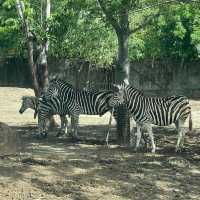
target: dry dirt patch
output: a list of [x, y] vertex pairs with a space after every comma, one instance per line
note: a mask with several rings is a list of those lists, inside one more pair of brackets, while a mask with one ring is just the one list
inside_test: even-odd
[[6, 124], [1, 122], [0, 123], [0, 157], [8, 155], [14, 155], [18, 153], [19, 145], [20, 145], [19, 141], [18, 136], [15, 131]]
[[[114, 145], [108, 148], [98, 142], [103, 140], [108, 120], [108, 115], [103, 118], [82, 116], [81, 121], [80, 136], [86, 140], [78, 143], [73, 142], [68, 138], [55, 138], [56, 133], [52, 132], [46, 140], [37, 140], [33, 135], [37, 132], [36, 123], [33, 118], [33, 113], [31, 110], [23, 115], [18, 114], [18, 110], [20, 105], [22, 95], [32, 95], [32, 90], [19, 88], [0, 88], [0, 120], [9, 124], [16, 133], [20, 136], [22, 149], [19, 155], [0, 158], [0, 200], [103, 200], [150, 200], [195, 199], [200, 199], [200, 142], [198, 139], [198, 129], [195, 136], [189, 134], [186, 138], [184, 151], [178, 154], [174, 152], [174, 147], [176, 140], [173, 127], [157, 130], [155, 135], [156, 142], [159, 149], [154, 155], [143, 149], [138, 153], [134, 153], [131, 149]], [[197, 129], [199, 121], [200, 102], [196, 101], [191, 101], [193, 111], [194, 124]], [[112, 136], [115, 136], [115, 127], [112, 130]]]

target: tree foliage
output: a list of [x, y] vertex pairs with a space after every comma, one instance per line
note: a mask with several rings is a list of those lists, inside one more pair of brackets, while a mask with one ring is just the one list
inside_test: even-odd
[[21, 41], [22, 37], [19, 31], [20, 27], [20, 25], [17, 19], [17, 15], [14, 4], [12, 3], [15, 1], [10, 0], [9, 1], [5, 1], [1, 3], [0, 8], [0, 52], [0, 56], [4, 56], [7, 54], [17, 54], [19, 53], [18, 50], [21, 45]]
[[182, 3], [180, 4], [171, 5], [166, 8], [162, 10], [162, 14], [160, 16], [148, 30], [146, 30], [146, 34], [144, 35], [145, 47], [145, 56], [150, 57], [154, 56], [160, 58], [164, 58], [188, 61], [190, 61], [197, 58], [198, 56], [197, 46], [199, 42], [198, 37], [199, 24], [196, 20], [200, 17], [199, 8], [192, 4], [186, 4]]
[[[137, 60], [151, 57], [160, 58], [176, 59], [180, 60], [189, 61], [193, 59], [197, 59], [200, 54], [200, 3], [188, 3], [188, 1], [180, 3], [169, 3], [166, 5], [160, 3], [165, 1], [147, 0], [141, 1], [129, 0], [110, 0], [104, 2], [106, 7], [116, 21], [120, 22], [124, 6], [128, 9], [129, 14], [128, 19], [130, 31], [136, 31], [129, 39], [129, 60]], [[26, 13], [31, 24], [31, 28], [34, 32], [39, 40], [50, 39], [50, 44], [49, 55], [58, 57], [81, 58], [99, 64], [110, 64], [117, 58], [117, 36], [112, 26], [107, 20], [100, 7], [98, 1], [88, 0], [60, 0], [52, 2], [52, 15], [48, 22], [50, 31], [46, 32], [41, 25], [41, 20], [45, 24], [44, 16], [42, 16], [40, 10], [44, 3], [43, 1], [26, 0]], [[17, 54], [24, 51], [24, 37], [21, 33], [21, 28], [16, 13], [14, 0], [6, 0], [1, 3], [0, 10], [0, 49], [1, 53], [8, 54], [8, 52], [13, 52]], [[152, 20], [150, 25], [142, 27], [142, 22], [147, 21], [148, 17], [156, 13], [160, 11], [160, 15]]]
[[91, 62], [98, 63], [111, 64], [116, 54], [116, 39], [114, 31], [104, 21], [98, 14], [97, 5], [92, 1], [64, 1], [61, 7], [58, 7], [53, 16], [52, 20], [51, 35], [51, 39], [55, 42], [52, 42], [52, 54], [57, 56], [73, 58], [79, 58], [91, 61]]

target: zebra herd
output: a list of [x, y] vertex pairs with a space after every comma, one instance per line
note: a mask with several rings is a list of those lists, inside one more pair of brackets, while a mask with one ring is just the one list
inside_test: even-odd
[[176, 151], [179, 151], [183, 145], [183, 142], [186, 130], [183, 126], [185, 121], [189, 116], [189, 129], [191, 130], [192, 126], [191, 113], [191, 109], [189, 105], [188, 97], [182, 96], [152, 97], [145, 95], [140, 91], [124, 83], [120, 85], [113, 85], [113, 91], [89, 91], [73, 88], [73, 86], [62, 80], [55, 79], [50, 81], [49, 86], [45, 90], [39, 99], [32, 97], [23, 97], [22, 105], [20, 109], [21, 114], [28, 107], [35, 110], [35, 116], [38, 112], [38, 123], [39, 133], [44, 136], [47, 136], [46, 123], [50, 116], [56, 114], [60, 115], [61, 121], [61, 129], [67, 132], [68, 121], [67, 120], [66, 115], [70, 115], [72, 120], [73, 136], [78, 138], [78, 120], [80, 114], [97, 115], [101, 116], [122, 104], [126, 106], [130, 115], [135, 120], [137, 129], [136, 133], [131, 132], [130, 145], [133, 146], [134, 136], [136, 136], [136, 141], [135, 150], [137, 150], [140, 145], [141, 137], [141, 128], [145, 126], [151, 140], [152, 152], [155, 152], [156, 148], [152, 129], [152, 125], [162, 126], [166, 126], [174, 123], [178, 132], [178, 138], [176, 146]]

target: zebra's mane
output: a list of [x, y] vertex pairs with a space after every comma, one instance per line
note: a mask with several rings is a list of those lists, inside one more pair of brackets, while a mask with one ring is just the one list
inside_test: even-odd
[[99, 94], [103, 92], [104, 93], [112, 93], [112, 91], [110, 90], [104, 90], [100, 91], [93, 89], [85, 89], [73, 88], [75, 87], [67, 82], [67, 81], [60, 79], [54, 78], [56, 79], [52, 79], [49, 84], [61, 84], [66, 85], [66, 86], [71, 88], [77, 91], [77, 92], [81, 92], [89, 94]]
[[52, 79], [49, 83], [49, 85], [54, 84], [63, 84], [68, 86], [69, 87], [74, 89], [73, 85], [70, 84], [64, 80], [55, 78], [56, 79]]
[[142, 96], [145, 96], [144, 92], [141, 90], [137, 89], [132, 86], [128, 85], [125, 85], [125, 88], [134, 90], [136, 92]]
[[172, 101], [173, 102], [175, 99], [182, 98], [186, 99], [188, 98], [182, 95], [178, 95], [164, 96], [156, 96], [144, 94], [144, 92], [133, 87], [129, 85], [127, 86], [126, 84], [126, 88], [129, 89], [131, 89], [137, 92], [137, 93], [145, 98], [151, 98], [155, 100], [163, 100], [161, 101], [169, 105], [170, 105]]

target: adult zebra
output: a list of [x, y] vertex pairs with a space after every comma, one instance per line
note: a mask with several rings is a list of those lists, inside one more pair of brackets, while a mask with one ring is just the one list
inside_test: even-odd
[[[43, 128], [43, 124], [48, 115], [50, 109], [58, 114], [63, 115], [69, 113], [73, 119], [73, 123], [74, 127], [73, 134], [74, 137], [78, 138], [77, 132], [78, 130], [78, 120], [80, 114], [95, 115], [99, 115], [101, 116], [114, 107], [120, 105], [123, 99], [119, 97], [121, 96], [114, 93], [119, 92], [118, 90], [113, 92], [114, 91], [99, 91], [101, 92], [93, 91], [89, 91], [78, 89], [73, 88], [71, 85], [64, 81], [59, 79], [54, 79], [50, 81], [49, 86], [45, 91], [43, 100], [39, 104], [38, 121], [40, 133]], [[45, 104], [48, 105], [45, 108]]]
[[[189, 101], [187, 97], [183, 96], [178, 96], [156, 97], [145, 96], [142, 92], [134, 88], [123, 83], [123, 84], [117, 86], [120, 92], [120, 96], [123, 96], [124, 102], [127, 106], [130, 113], [136, 122], [137, 128], [136, 138], [136, 142], [135, 151], [139, 146], [141, 138], [141, 128], [145, 126], [150, 137], [152, 146], [152, 152], [155, 152], [156, 147], [155, 145], [154, 138], [152, 130], [152, 124], [160, 126], [166, 126], [175, 123], [176, 127], [178, 131], [178, 138], [176, 146], [176, 151], [180, 150], [180, 146], [183, 146], [183, 141], [185, 133], [184, 126], [183, 128], [184, 123], [189, 115], [189, 129], [191, 130], [192, 128], [191, 109], [189, 105]], [[133, 133], [131, 133], [131, 141], [133, 141]]]

